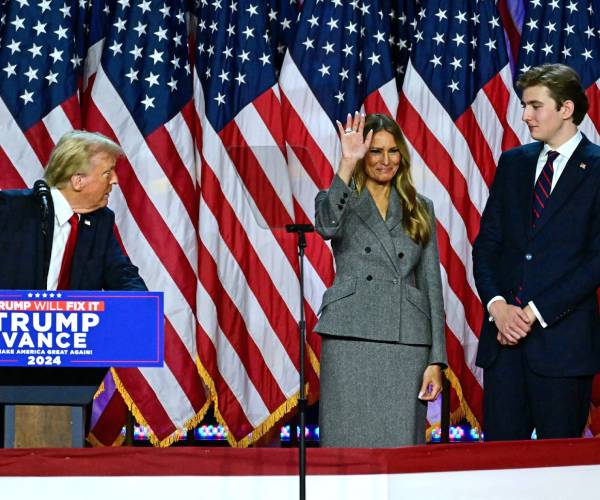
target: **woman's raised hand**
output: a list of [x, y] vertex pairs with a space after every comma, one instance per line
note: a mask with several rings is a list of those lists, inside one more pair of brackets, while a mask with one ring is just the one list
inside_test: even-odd
[[363, 158], [368, 150], [374, 133], [371, 130], [364, 139], [363, 134], [365, 120], [365, 116], [357, 111], [354, 115], [348, 114], [345, 126], [344, 128], [340, 122], [336, 120], [336, 122], [340, 135], [342, 150], [342, 159], [355, 162]]
[[342, 180], [348, 185], [358, 161], [364, 157], [370, 146], [373, 135], [373, 130], [369, 131], [366, 137], [363, 139], [363, 133], [365, 121], [365, 116], [356, 111], [354, 115], [348, 114], [345, 127], [337, 120], [336, 121], [340, 136], [342, 151], [342, 155], [337, 173]]

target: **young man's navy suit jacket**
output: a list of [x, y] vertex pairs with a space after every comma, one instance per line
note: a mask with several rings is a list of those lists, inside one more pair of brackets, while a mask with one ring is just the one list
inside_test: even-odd
[[[522, 342], [530, 368], [539, 374], [549, 376], [575, 376], [592, 374], [600, 371], [600, 322], [596, 293], [600, 280], [600, 148], [584, 137], [569, 160], [550, 197], [541, 217], [532, 229], [532, 201], [536, 166], [543, 144], [538, 142], [513, 149], [502, 154], [482, 218], [480, 231], [473, 248], [475, 282], [484, 308], [494, 296], [500, 295], [514, 305], [517, 290], [522, 287], [521, 297], [523, 306], [532, 300], [548, 326], [543, 329], [538, 321]], [[494, 323], [489, 322], [486, 311], [478, 349], [477, 365], [486, 368], [493, 363], [500, 347]]]

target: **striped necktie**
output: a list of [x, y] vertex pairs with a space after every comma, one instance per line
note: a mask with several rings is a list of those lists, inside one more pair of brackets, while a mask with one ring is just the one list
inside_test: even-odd
[[537, 220], [540, 218], [550, 196], [554, 171], [553, 162], [558, 157], [559, 153], [555, 151], [548, 151], [547, 156], [547, 160], [534, 186], [534, 195], [532, 211], [533, 211], [533, 227], [535, 227]]
[[[548, 151], [546, 163], [536, 181], [534, 188], [534, 195], [532, 211], [533, 212], [532, 225], [535, 229], [536, 222], [540, 218], [550, 196], [554, 171], [553, 162], [558, 157], [559, 153], [555, 151]], [[515, 298], [518, 305], [522, 305], [522, 300], [521, 296], [522, 292], [522, 284], [518, 288]]]

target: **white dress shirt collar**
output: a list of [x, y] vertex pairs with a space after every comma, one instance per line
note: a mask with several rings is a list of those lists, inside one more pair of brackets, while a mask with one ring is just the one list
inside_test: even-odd
[[59, 189], [52, 187], [50, 190], [52, 198], [54, 209], [55, 217], [58, 222], [58, 226], [63, 226], [70, 219], [74, 212], [66, 199]]
[[[581, 131], [577, 130], [576, 134], [571, 138], [560, 146], [553, 150], [559, 152], [560, 156], [564, 158], [568, 161], [572, 155], [579, 144], [583, 137]], [[552, 150], [548, 144], [544, 144], [542, 155], [545, 159], [548, 151]]]

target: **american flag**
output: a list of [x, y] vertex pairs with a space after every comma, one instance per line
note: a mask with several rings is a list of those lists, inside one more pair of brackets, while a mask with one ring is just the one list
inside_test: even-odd
[[297, 318], [300, 304], [295, 240], [282, 229], [297, 218], [287, 170], [279, 90], [276, 79], [276, 60], [268, 30], [270, 6], [266, 1], [222, 3], [218, 0], [213, 2], [200, 1], [195, 14], [198, 20], [195, 43], [196, 67], [194, 72], [195, 106], [201, 122], [201, 134], [198, 138], [198, 148], [202, 152], [199, 237], [198, 340], [200, 367], [211, 393], [217, 418], [229, 428], [229, 440], [232, 445], [243, 446], [258, 438], [296, 405], [299, 387], [298, 353], [299, 349]]
[[114, 377], [136, 419], [152, 429], [154, 443], [167, 444], [173, 440], [175, 431], [191, 426], [203, 417], [208, 401], [196, 365], [196, 297], [198, 277], [197, 226], [197, 190], [194, 141], [195, 123], [192, 94], [192, 70], [188, 57], [187, 30], [183, 1], [144, 0], [135, 2], [121, 0], [104, 4], [105, 23], [103, 37], [91, 46], [89, 60], [100, 60], [98, 66], [85, 74], [87, 82], [84, 126], [119, 140], [127, 158], [119, 166], [121, 188], [112, 199], [122, 240], [131, 258], [140, 268], [149, 288], [165, 291], [165, 368], [113, 370]]
[[590, 110], [580, 127], [592, 142], [599, 143], [600, 117], [600, 92], [598, 88], [600, 69], [597, 59], [600, 55], [600, 36], [598, 31], [600, 20], [594, 10], [594, 5], [600, 6], [597, 2], [584, 0], [550, 1], [533, 0], [528, 2], [525, 8], [525, 17], [522, 30], [518, 64], [518, 73], [525, 71], [531, 67], [545, 63], [562, 63], [573, 67], [579, 74], [583, 85], [590, 101]]
[[0, 160], [1, 164], [0, 179], [3, 188], [31, 186], [35, 180], [43, 175], [43, 167], [55, 142], [65, 132], [80, 125], [81, 115], [78, 100], [78, 87], [82, 70], [82, 20], [86, 12], [77, 6], [61, 6], [48, 0], [32, 3], [27, 0], [14, 1], [4, 0], [0, 16], [1, 35], [0, 64]]
[[[154, 444], [170, 444], [178, 433], [200, 421], [211, 402], [218, 420], [228, 427], [230, 444], [240, 446], [251, 444], [295, 408], [298, 391], [298, 264], [295, 238], [281, 230], [287, 222], [312, 222], [315, 192], [328, 186], [338, 165], [340, 147], [334, 121], [357, 109], [396, 115], [410, 143], [416, 188], [435, 202], [447, 317], [447, 338], [455, 418], [466, 416], [475, 424], [481, 419], [482, 372], [473, 365], [483, 312], [472, 280], [471, 247], [500, 151], [531, 140], [520, 118], [519, 100], [512, 84], [521, 68], [549, 60], [566, 62], [580, 71], [592, 102], [591, 119], [585, 119], [584, 132], [595, 141], [598, 106], [598, 24], [592, 2], [583, 1], [403, 0], [198, 0], [187, 14], [183, 0], [0, 0], [0, 188], [31, 186], [42, 175], [50, 150], [63, 133], [75, 127], [97, 130], [119, 141], [127, 156], [119, 165], [120, 186], [111, 198], [122, 243], [151, 289], [165, 290], [165, 369], [113, 370], [96, 402], [94, 440], [111, 445], [123, 424], [124, 399], [136, 418], [150, 428]], [[322, 294], [333, 278], [333, 260], [329, 247], [316, 235], [308, 235], [305, 270], [309, 397], [318, 397], [319, 339], [312, 331]]]
[[191, 67], [188, 60], [187, 30], [182, 1], [123, 0], [91, 3], [51, 0], [21, 1], [3, 3], [0, 59], [2, 63], [1, 108], [2, 187], [30, 185], [43, 174], [43, 167], [54, 144], [63, 133], [73, 128], [84, 128], [102, 133], [117, 140], [126, 152], [126, 160], [119, 163], [120, 189], [113, 190], [111, 200], [124, 248], [139, 267], [149, 289], [165, 290], [165, 367], [161, 369], [134, 369], [113, 371], [114, 378], [126, 401], [138, 420], [152, 428], [154, 443], [170, 444], [176, 431], [194, 423], [202, 417], [207, 405], [204, 387], [196, 366], [196, 351], [197, 211], [193, 107]]
[[482, 372], [475, 364], [479, 330], [482, 323], [483, 314], [472, 276], [471, 246], [478, 231], [480, 216], [485, 205], [498, 158], [502, 151], [528, 140], [528, 136], [519, 119], [519, 101], [513, 90], [512, 77], [499, 14], [493, 1], [431, 1], [421, 3], [417, 12], [412, 51], [401, 94], [398, 120], [410, 144], [413, 173], [418, 190], [435, 201], [446, 311], [446, 333], [450, 380], [461, 404], [453, 403], [454, 417], [465, 416], [475, 425], [481, 420]]

